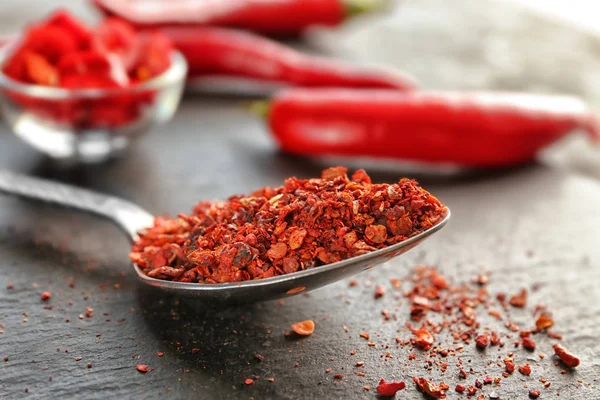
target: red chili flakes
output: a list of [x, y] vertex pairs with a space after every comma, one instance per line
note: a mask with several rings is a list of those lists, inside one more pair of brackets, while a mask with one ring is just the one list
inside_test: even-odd
[[404, 382], [387, 382], [383, 379], [381, 379], [377, 387], [377, 392], [379, 396], [387, 396], [391, 397], [395, 395], [398, 391], [403, 390], [406, 386]]
[[354, 279], [349, 281], [349, 285], [350, 287], [354, 287], [358, 285], [358, 281]]
[[255, 354], [255, 358], [259, 361], [261, 362], [264, 361], [265, 357], [260, 354]]
[[483, 381], [484, 386], [485, 385], [490, 384], [492, 384], [493, 380], [490, 376], [486, 376]]
[[225, 201], [202, 202], [196, 205], [190, 215], [181, 214], [176, 218], [156, 217], [153, 226], [140, 234], [140, 238], [132, 247], [130, 258], [150, 277], [166, 280], [209, 284], [267, 278], [317, 267], [374, 251], [403, 241], [435, 225], [446, 212], [446, 208], [433, 196], [418, 186], [415, 181], [403, 179], [393, 184], [373, 184], [365, 178], [364, 171], [350, 179], [346, 176], [347, 168], [336, 167], [324, 170], [320, 179], [289, 178], [278, 188], [262, 188], [247, 196], [233, 196]]
[[444, 290], [448, 288], [448, 283], [445, 277], [437, 273], [434, 273], [430, 279], [432, 285], [438, 289], [439, 290]]
[[443, 382], [437, 385], [423, 377], [418, 378], [413, 376], [413, 380], [417, 386], [420, 391], [428, 395], [433, 398], [442, 399], [446, 398], [446, 392], [449, 388], [449, 386]]
[[142, 373], [147, 373], [148, 371], [148, 366], [145, 364], [137, 364], [136, 367], [137, 371], [141, 372]]
[[473, 386], [469, 386], [467, 389], [467, 394], [468, 396], [472, 396], [475, 395], [478, 389], [477, 388]]
[[156, 353], [158, 357], [162, 357], [164, 356], [164, 352], [159, 351]]
[[376, 299], [380, 298], [384, 296], [386, 290], [384, 286], [380, 285], [377, 285], [375, 290], [374, 297]]
[[511, 357], [504, 359], [505, 367], [506, 372], [510, 374], [514, 372], [515, 368], [515, 365]]
[[553, 347], [555, 353], [561, 360], [565, 364], [571, 368], [575, 368], [580, 364], [580, 360], [560, 344], [554, 344]]
[[422, 328], [413, 332], [416, 338], [411, 339], [414, 345], [424, 350], [428, 350], [432, 345], [434, 343], [434, 339], [432, 335], [428, 330]]
[[531, 373], [531, 368], [529, 364], [527, 363], [523, 365], [518, 367], [519, 372], [524, 375], [530, 375]]
[[251, 378], [248, 378], [244, 381], [245, 385], [252, 385], [254, 382], [255, 381]]
[[489, 315], [494, 317], [499, 320], [502, 320], [502, 316], [500, 312], [497, 310], [489, 310], [488, 313]]
[[365, 332], [362, 332], [358, 335], [361, 335], [359, 336], [365, 339], [368, 340], [370, 339], [370, 335], [369, 334]]
[[534, 351], [536, 347], [536, 343], [535, 342], [532, 338], [528, 337], [523, 337], [522, 340], [522, 344], [525, 349], [530, 351]]
[[527, 300], [527, 294], [528, 294], [526, 289], [522, 289], [518, 294], [512, 296], [509, 301], [509, 304], [513, 306], [513, 307], [522, 308], [526, 306]]
[[314, 332], [315, 326], [314, 321], [310, 320], [306, 320], [304, 321], [298, 322], [291, 325], [292, 330], [298, 335], [304, 336], [308, 336], [312, 334]]
[[192, 354], [195, 354], [199, 352], [201, 350], [198, 348], [192, 348]]
[[336, 374], [334, 374], [334, 379], [341, 380], [343, 379], [343, 375], [338, 373]]
[[41, 294], [41, 300], [44, 301], [48, 301], [51, 297], [51, 293], [47, 291], [46, 291]]
[[484, 333], [476, 337], [475, 341], [476, 345], [476, 347], [480, 349], [484, 349], [488, 346], [489, 342], [488, 334], [486, 333]]
[[540, 391], [538, 390], [529, 390], [529, 398], [534, 399], [536, 399], [540, 397]]
[[548, 313], [542, 313], [538, 318], [536, 321], [536, 327], [537, 331], [541, 331], [546, 330], [554, 326], [554, 321]]
[[455, 391], [459, 393], [463, 393], [466, 389], [465, 386], [458, 384], [457, 386], [456, 384]]

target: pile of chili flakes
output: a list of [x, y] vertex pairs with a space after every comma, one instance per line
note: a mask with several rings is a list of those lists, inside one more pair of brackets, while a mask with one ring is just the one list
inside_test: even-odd
[[202, 202], [196, 205], [191, 215], [180, 214], [176, 219], [156, 217], [154, 226], [140, 234], [140, 238], [133, 246], [130, 257], [150, 277], [181, 282], [210, 283], [233, 282], [266, 278], [321, 266], [363, 254], [395, 244], [430, 228], [440, 221], [447, 211], [446, 207], [413, 180], [403, 179], [394, 184], [373, 184], [364, 170], [357, 170], [349, 180], [345, 167], [333, 167], [323, 171], [320, 179], [287, 179], [283, 186], [275, 188], [266, 187], [256, 191], [249, 196], [232, 196], [226, 201]]

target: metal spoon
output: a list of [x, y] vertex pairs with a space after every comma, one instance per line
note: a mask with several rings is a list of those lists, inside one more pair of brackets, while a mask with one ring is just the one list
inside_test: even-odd
[[[133, 266], [140, 280], [146, 284], [179, 295], [196, 297], [202, 300], [224, 302], [247, 303], [285, 297], [318, 288], [381, 264], [410, 250], [446, 224], [451, 216], [449, 211], [438, 224], [427, 230], [400, 243], [369, 253], [338, 262], [302, 271], [270, 278], [233, 283], [211, 284], [203, 284], [167, 281], [148, 277], [135, 263]], [[17, 174], [9, 171], [0, 170], [0, 192], [56, 204], [61, 206], [91, 213], [104, 217], [113, 222], [128, 234], [131, 241], [138, 239], [138, 232], [152, 225], [154, 217], [137, 205], [122, 199], [59, 183]]]

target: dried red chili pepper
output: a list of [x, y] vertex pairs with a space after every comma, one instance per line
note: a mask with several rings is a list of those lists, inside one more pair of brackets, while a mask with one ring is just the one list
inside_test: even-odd
[[555, 353], [561, 360], [565, 364], [571, 368], [575, 368], [575, 367], [579, 366], [580, 362], [579, 358], [576, 357], [560, 344], [554, 344], [553, 347]]
[[278, 42], [250, 33], [223, 28], [201, 27], [167, 27], [160, 30], [187, 59], [189, 76], [196, 83], [208, 82], [215, 77], [228, 77], [252, 79], [261, 83], [308, 87], [327, 87], [409, 89], [415, 86], [415, 79], [398, 71], [387, 69], [355, 66], [346, 62], [319, 57], [299, 52], [292, 48]]
[[413, 379], [419, 390], [424, 393], [433, 398], [442, 399], [446, 398], [446, 390], [450, 387], [443, 382], [436, 386], [433, 382], [428, 381], [426, 378], [422, 377], [419, 378], [415, 377]]
[[264, 108], [271, 131], [282, 149], [293, 154], [316, 156], [324, 155], [363, 156], [401, 159], [437, 163], [452, 163], [464, 166], [477, 167], [507, 166], [527, 162], [533, 159], [538, 151], [576, 129], [585, 129], [596, 141], [600, 136], [595, 118], [586, 104], [577, 98], [523, 94], [477, 93], [368, 91], [362, 90], [290, 89], [275, 96]]
[[406, 386], [404, 382], [387, 382], [383, 379], [381, 379], [377, 387], [377, 392], [379, 396], [386, 396], [390, 397], [395, 395], [398, 391], [403, 390]]
[[128, 0], [92, 0], [94, 4], [107, 15], [114, 15], [125, 19], [138, 27], [187, 24], [192, 26], [201, 25], [213, 25], [234, 27], [269, 35], [286, 36], [296, 36], [312, 25], [335, 26], [340, 24], [352, 15], [375, 11], [385, 3], [381, 1], [347, 0], [303, 0], [269, 1], [241, 0], [236, 1], [222, 0], [187, 2], [174, 2], [167, 0], [147, 0], [143, 2]]
[[[436, 224], [447, 210], [437, 199], [418, 186], [414, 181], [404, 179], [395, 184], [371, 184], [363, 171], [358, 171], [349, 180], [344, 167], [334, 167], [324, 171], [321, 179], [303, 180], [289, 177], [281, 187], [260, 189], [249, 196], [234, 196], [223, 202], [202, 202], [196, 206], [192, 215], [180, 215], [178, 219], [157, 218], [153, 227], [140, 234], [140, 239], [133, 245], [130, 257], [150, 277], [185, 282], [214, 283], [266, 278], [316, 267], [370, 252], [401, 241]], [[389, 237], [382, 243], [371, 242], [366, 234], [366, 228], [375, 224], [385, 226]]]

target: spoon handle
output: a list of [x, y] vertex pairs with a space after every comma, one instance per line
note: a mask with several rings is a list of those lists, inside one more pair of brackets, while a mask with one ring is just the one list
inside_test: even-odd
[[0, 170], [0, 193], [4, 193], [55, 204], [65, 207], [95, 214], [106, 218], [115, 223], [127, 233], [132, 240], [136, 240], [138, 231], [152, 225], [153, 221], [153, 216], [135, 204], [124, 200], [68, 185], [51, 181], [19, 174], [4, 170]]

